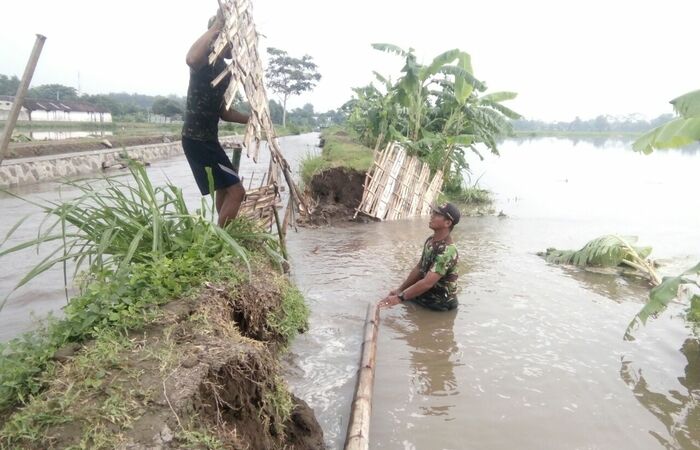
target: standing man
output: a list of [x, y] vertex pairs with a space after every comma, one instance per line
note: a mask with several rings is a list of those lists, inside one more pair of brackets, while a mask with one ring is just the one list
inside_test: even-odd
[[236, 217], [246, 192], [240, 178], [218, 140], [218, 125], [220, 120], [245, 124], [250, 120], [248, 116], [234, 110], [225, 110], [224, 94], [230, 81], [230, 75], [215, 87], [210, 84], [226, 67], [224, 57], [231, 58], [231, 49], [227, 48], [213, 65], [208, 65], [208, 58], [214, 42], [224, 25], [223, 17], [220, 12], [209, 21], [209, 29], [195, 42], [187, 53], [186, 62], [190, 69], [190, 75], [184, 123], [182, 131], [182, 146], [202, 196], [209, 194], [209, 183], [206, 167], [211, 169], [214, 184], [216, 208], [219, 216], [218, 225], [223, 227]]
[[429, 223], [429, 227], [433, 230], [433, 235], [426, 240], [424, 244], [421, 259], [398, 289], [392, 290], [386, 298], [379, 302], [379, 307], [390, 307], [407, 300], [411, 300], [429, 309], [440, 311], [454, 310], [459, 304], [456, 296], [458, 275], [457, 271], [458, 255], [457, 249], [451, 237], [451, 231], [460, 219], [460, 212], [452, 203], [446, 203], [440, 206], [433, 206]]

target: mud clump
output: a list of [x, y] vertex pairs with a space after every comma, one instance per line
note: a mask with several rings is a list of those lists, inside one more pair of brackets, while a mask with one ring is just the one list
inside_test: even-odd
[[354, 220], [356, 209], [361, 203], [366, 173], [344, 167], [338, 167], [324, 170], [314, 175], [306, 188], [306, 194], [315, 204], [310, 215], [300, 219], [299, 224], [303, 226], [323, 226], [352, 221], [367, 221], [366, 216], [359, 216]]

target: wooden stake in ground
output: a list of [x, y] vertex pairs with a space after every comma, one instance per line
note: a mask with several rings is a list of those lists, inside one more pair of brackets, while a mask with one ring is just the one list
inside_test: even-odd
[[361, 362], [358, 374], [358, 378], [356, 391], [352, 406], [351, 414], [344, 449], [349, 450], [367, 450], [369, 446], [369, 438], [372, 396], [376, 355], [377, 339], [379, 320], [379, 308], [377, 302], [368, 304], [364, 333]]
[[41, 53], [46, 37], [37, 33], [35, 43], [17, 92], [7, 120], [0, 144], [0, 165], [3, 162], [11, 137], [13, 131], [20, 113], [23, 103]]

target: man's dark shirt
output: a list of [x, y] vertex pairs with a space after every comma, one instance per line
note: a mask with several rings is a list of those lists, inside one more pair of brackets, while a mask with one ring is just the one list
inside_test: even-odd
[[190, 77], [182, 135], [191, 139], [206, 141], [218, 141], [218, 127], [221, 106], [222, 106], [225, 92], [230, 80], [230, 74], [215, 87], [211, 87], [211, 83], [226, 67], [224, 60], [220, 59], [212, 66], [207, 64], [197, 71], [190, 69]]

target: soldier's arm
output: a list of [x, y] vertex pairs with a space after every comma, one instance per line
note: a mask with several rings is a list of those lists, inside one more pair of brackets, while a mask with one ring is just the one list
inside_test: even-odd
[[420, 279], [420, 272], [419, 267], [417, 264], [411, 271], [405, 281], [401, 284], [399, 288], [391, 291], [389, 295], [396, 295], [401, 292], [405, 289], [414, 284]]
[[424, 293], [431, 289], [443, 276], [435, 272], [431, 271], [423, 278], [411, 285], [407, 288], [403, 290], [404, 298], [406, 300], [412, 299], [419, 296]]
[[249, 115], [242, 113], [232, 109], [227, 111], [223, 105], [219, 113], [221, 119], [228, 122], [233, 122], [242, 124], [246, 124], [249, 119]]
[[223, 26], [223, 21], [217, 17], [217, 19], [209, 30], [208, 30], [192, 45], [187, 54], [186, 59], [187, 65], [194, 70], [197, 71], [203, 67], [208, 63], [208, 56], [211, 50], [211, 45]]

